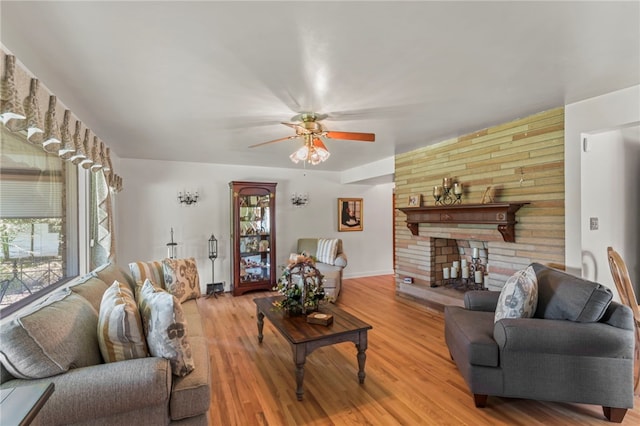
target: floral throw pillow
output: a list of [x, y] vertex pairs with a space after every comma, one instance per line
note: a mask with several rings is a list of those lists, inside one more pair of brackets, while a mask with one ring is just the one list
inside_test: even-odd
[[181, 305], [174, 296], [162, 289], [156, 287], [147, 279], [141, 287], [138, 302], [149, 351], [152, 356], [165, 358], [169, 360], [173, 375], [184, 377], [194, 370], [194, 364], [192, 352], [188, 337], [187, 323]]
[[190, 299], [195, 299], [201, 296], [199, 277], [196, 262], [194, 258], [182, 259], [172, 259], [168, 258], [163, 260], [162, 264], [163, 268], [165, 287], [166, 290], [173, 295], [182, 303]]
[[517, 272], [508, 279], [501, 291], [496, 308], [494, 322], [504, 318], [529, 318], [533, 317], [536, 311], [538, 298], [538, 286], [536, 274], [533, 268], [530, 266], [525, 269]]

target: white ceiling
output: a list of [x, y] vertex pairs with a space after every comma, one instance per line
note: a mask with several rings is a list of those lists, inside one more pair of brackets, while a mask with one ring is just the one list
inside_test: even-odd
[[293, 130], [280, 124], [303, 110], [331, 114], [324, 124], [332, 130], [376, 133], [376, 143], [331, 140], [326, 143], [332, 155], [318, 170], [343, 170], [486, 127], [640, 83], [640, 1], [627, 2], [269, 2], [183, 2], [119, 2], [0, 1], [1, 42], [121, 157], [287, 167], [297, 167], [287, 157], [301, 143], [292, 140], [248, 150], [249, 145], [294, 134]]

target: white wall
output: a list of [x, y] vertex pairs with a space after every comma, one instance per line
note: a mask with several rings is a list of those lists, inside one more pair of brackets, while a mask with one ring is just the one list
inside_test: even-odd
[[[392, 232], [392, 198], [393, 184], [372, 185], [340, 184], [340, 173], [298, 169], [266, 168], [214, 164], [120, 159], [117, 172], [124, 179], [124, 190], [117, 195], [117, 262], [124, 267], [131, 261], [161, 259], [166, 257], [166, 244], [170, 238], [170, 227], [174, 228], [174, 238], [178, 244], [178, 257], [195, 257], [198, 263], [202, 289], [211, 281], [211, 263], [208, 257], [207, 241], [212, 232], [218, 240], [219, 256], [215, 263], [215, 282], [225, 281], [227, 291], [230, 283], [230, 200], [228, 183], [233, 180], [277, 182], [276, 201], [276, 249], [278, 265], [284, 264], [290, 253], [295, 251], [297, 237], [341, 237], [349, 263], [344, 272], [345, 278], [393, 273]], [[337, 232], [337, 197], [360, 197], [364, 199], [364, 230], [360, 232]], [[179, 205], [176, 199], [177, 192], [185, 190], [198, 190], [200, 198], [196, 205], [188, 206]], [[309, 193], [310, 204], [302, 208], [293, 207], [288, 199], [293, 191]]]
[[[632, 282], [638, 283], [639, 254], [640, 236], [640, 221], [637, 214], [640, 209], [640, 198], [638, 194], [640, 185], [640, 125], [626, 128], [584, 135], [586, 146], [582, 153], [582, 172], [581, 206], [583, 219], [581, 222], [583, 277], [601, 283], [615, 290], [615, 286], [609, 269], [606, 248], [611, 246], [621, 254], [629, 270]], [[599, 229], [590, 229], [589, 218], [597, 218]]]
[[[640, 85], [632, 87], [571, 104], [565, 105], [565, 262], [567, 271], [576, 275], [582, 275], [583, 265], [581, 228], [584, 222], [589, 220], [587, 213], [582, 211], [581, 157], [582, 135], [587, 134], [593, 134], [609, 130], [619, 129], [640, 123]], [[637, 220], [637, 211], [626, 211], [627, 217]], [[629, 190], [637, 190], [638, 186], [637, 182], [630, 184]], [[621, 192], [618, 196], [624, 196]]]

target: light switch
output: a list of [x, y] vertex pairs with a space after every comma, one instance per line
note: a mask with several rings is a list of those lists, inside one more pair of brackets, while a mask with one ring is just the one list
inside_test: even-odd
[[596, 217], [591, 217], [590, 220], [590, 230], [598, 230], [598, 218]]

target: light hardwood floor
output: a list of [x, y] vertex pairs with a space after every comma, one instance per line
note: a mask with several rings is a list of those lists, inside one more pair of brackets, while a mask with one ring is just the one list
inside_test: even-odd
[[[535, 401], [489, 397], [487, 408], [477, 410], [463, 380], [450, 358], [444, 340], [443, 314], [395, 297], [395, 288], [392, 275], [344, 280], [338, 305], [373, 326], [369, 333], [365, 384], [359, 385], [357, 377], [356, 347], [350, 342], [317, 349], [308, 357], [305, 366], [304, 401], [296, 401], [294, 368], [291, 347], [266, 319], [263, 344], [258, 344], [254, 298], [273, 294], [269, 292], [256, 292], [237, 297], [227, 294], [198, 301], [203, 313], [205, 332], [208, 337], [211, 364], [212, 386], [210, 425], [599, 425], [612, 424], [606, 421], [599, 406], [563, 403], [548, 403]], [[636, 397], [634, 410], [628, 411], [623, 424], [640, 425], [640, 398]]]

